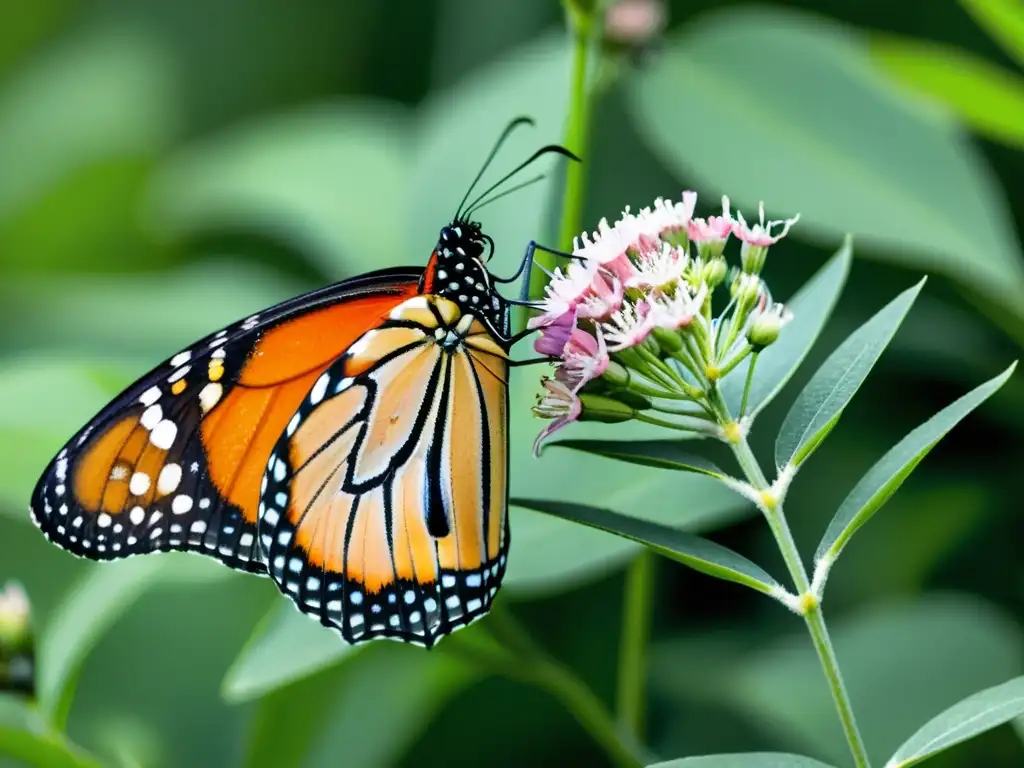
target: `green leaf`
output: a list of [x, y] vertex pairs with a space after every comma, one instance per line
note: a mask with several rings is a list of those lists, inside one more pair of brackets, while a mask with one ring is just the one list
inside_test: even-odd
[[[830, 621], [830, 631], [849, 695], [872, 762], [879, 766], [923, 721], [982, 687], [994, 685], [1024, 672], [1020, 650], [1024, 639], [1015, 620], [987, 602], [969, 595], [933, 594], [912, 600], [890, 601]], [[804, 630], [769, 643], [761, 642], [745, 653], [722, 651], [720, 638], [697, 638], [661, 642], [652, 647], [652, 684], [663, 695], [724, 707], [743, 715], [794, 748], [842, 765], [848, 764], [850, 754], [817, 658]], [[682, 669], [678, 659], [701, 659], [693, 666]]]
[[101, 768], [97, 760], [66, 740], [62, 735], [48, 732], [42, 718], [24, 700], [0, 693], [0, 758], [9, 757], [18, 760], [20, 764], [42, 768]]
[[1019, 147], [1024, 145], [1024, 79], [1014, 73], [958, 48], [924, 41], [887, 36], [872, 36], [871, 50], [874, 57], [892, 78], [913, 90], [939, 100], [975, 131], [989, 138]]
[[960, 0], [961, 5], [980, 27], [1012, 57], [1024, 67], [1024, 9], [1017, 0]]
[[860, 387], [896, 332], [924, 284], [923, 280], [915, 286], [903, 292], [847, 338], [828, 358], [817, 371], [797, 398], [785, 419], [776, 442], [775, 456], [778, 467], [798, 467], [812, 453], [838, 421], [843, 411]]
[[158, 557], [140, 557], [92, 567], [87, 574], [68, 594], [46, 623], [38, 648], [37, 664], [38, 674], [37, 685], [39, 704], [42, 711], [56, 727], [62, 727], [69, 710], [80, 670], [89, 653], [112, 626], [157, 578], [168, 561]]
[[832, 768], [826, 764], [808, 757], [790, 754], [776, 753], [748, 753], [744, 754], [726, 754], [690, 757], [653, 764], [647, 768]]
[[708, 575], [743, 585], [777, 598], [783, 591], [782, 587], [760, 567], [738, 554], [713, 542], [669, 527], [648, 522], [597, 507], [547, 500], [513, 498], [510, 503], [621, 536], [641, 544], [668, 558]]
[[343, 659], [361, 652], [358, 648], [345, 643], [336, 633], [303, 614], [288, 603], [275, 606], [264, 619], [227, 673], [222, 684], [222, 695], [228, 702], [237, 703], [248, 701], [337, 664]]
[[951, 429], [1001, 387], [1010, 378], [1016, 366], [1015, 362], [1001, 374], [978, 387], [951, 404], [909, 433], [880, 459], [861, 479], [842, 503], [824, 535], [815, 557], [816, 562], [834, 561], [853, 534], [871, 518], [900, 486], [918, 464]]
[[684, 442], [677, 440], [646, 440], [628, 441], [606, 440], [562, 440], [551, 444], [558, 446], [638, 465], [664, 469], [693, 472], [721, 479], [725, 475], [716, 465], [699, 455], [683, 450]]
[[[852, 259], [852, 241], [848, 236], [839, 251], [786, 304], [793, 313], [793, 320], [785, 326], [776, 342], [763, 351], [758, 357], [753, 380], [748, 398], [748, 415], [755, 416], [775, 397], [804, 360], [831, 314], [847, 279]], [[720, 383], [721, 391], [732, 414], [738, 414], [742, 403], [742, 397], [750, 361], [749, 357], [735, 369]]]
[[71, 172], [112, 157], [135, 157], [152, 154], [167, 146], [180, 125], [179, 105], [174, 84], [173, 64], [152, 38], [134, 27], [94, 25], [75, 36], [62, 36], [59, 42], [6, 83], [0, 99], [0, 165], [4, 170], [4, 184], [0, 189], [0, 221], [27, 206]]
[[[635, 116], [641, 133], [678, 176], [700, 186], [725, 191], [741, 209], [753, 210], [763, 198], [771, 211], [802, 214], [795, 235], [827, 240], [852, 231], [862, 252], [880, 256], [919, 271], [943, 273], [1021, 317], [1020, 295], [1024, 292], [1024, 261], [1003, 196], [981, 156], [947, 114], [909, 99], [873, 64], [865, 37], [827, 19], [778, 9], [730, 9], [703, 16], [666, 42], [663, 57], [634, 82]], [[700, 120], [693, 120], [692, 105], [700, 104]], [[769, 83], [787, 83], [786, 89], [764, 88]]]
[[392, 259], [425, 264], [430, 245], [409, 253], [402, 224], [409, 217], [409, 168], [412, 162], [409, 117], [397, 104], [353, 100], [334, 104], [319, 105], [243, 127], [191, 149], [167, 166], [154, 181], [147, 215], [166, 237], [181, 238], [218, 230], [259, 232], [293, 242], [302, 252], [310, 254], [326, 275], [337, 277], [367, 268], [386, 266]]
[[886, 768], [907, 768], [951, 747], [1007, 722], [1024, 713], [1024, 675], [979, 692], [961, 701], [930, 720], [899, 748], [886, 764]]

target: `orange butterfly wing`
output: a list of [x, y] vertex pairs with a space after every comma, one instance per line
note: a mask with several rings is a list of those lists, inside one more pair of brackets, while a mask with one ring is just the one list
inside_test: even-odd
[[359, 337], [398, 304], [417, 293], [421, 270], [400, 269], [371, 274], [300, 296], [211, 335], [168, 360], [127, 389], [66, 444], [38, 481], [30, 506], [34, 520], [49, 539], [77, 555], [104, 560], [155, 551], [181, 550], [207, 553], [242, 571], [265, 572], [265, 559], [256, 538], [261, 483], [270, 452], [319, 376]]
[[351, 644], [383, 636], [431, 646], [437, 639], [487, 612], [503, 576], [509, 540], [507, 513], [508, 356], [488, 326], [450, 300], [424, 294], [395, 307], [385, 322], [365, 334], [318, 378], [269, 458], [258, 529], [270, 575], [299, 608], [338, 630]]

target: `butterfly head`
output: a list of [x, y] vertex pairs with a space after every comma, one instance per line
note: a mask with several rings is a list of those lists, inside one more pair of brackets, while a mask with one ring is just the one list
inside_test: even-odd
[[486, 264], [493, 252], [493, 240], [481, 230], [479, 223], [457, 218], [440, 230], [438, 241], [425, 273], [421, 288], [422, 292], [444, 297], [456, 303], [464, 312], [474, 314], [486, 322], [501, 336], [507, 336], [508, 304], [494, 289], [493, 281]]

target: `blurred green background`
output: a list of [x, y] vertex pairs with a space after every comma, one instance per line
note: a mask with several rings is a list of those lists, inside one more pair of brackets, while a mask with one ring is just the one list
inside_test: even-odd
[[[39, 635], [81, 637], [86, 656], [68, 726], [71, 739], [114, 765], [175, 766], [605, 765], [607, 759], [569, 715], [546, 693], [493, 676], [442, 653], [384, 644], [353, 652], [283, 603], [272, 584], [185, 555], [95, 569], [47, 544], [30, 523], [25, 507], [36, 477], [63, 441], [126, 383], [195, 338], [282, 298], [373, 268], [423, 262], [498, 130], [517, 113], [538, 118], [500, 157], [505, 167], [563, 133], [570, 62], [562, 11], [556, 0], [303, 1], [5, 0], [0, 7], [0, 581], [18, 578], [31, 595]], [[633, 58], [596, 100], [585, 222], [694, 187], [706, 212], [724, 191], [747, 213], [763, 198], [772, 217], [802, 213], [801, 224], [769, 260], [766, 277], [783, 301], [853, 232], [858, 258], [836, 313], [795, 382], [761, 418], [752, 438], [765, 457], [789, 402], [831, 348], [900, 290], [929, 272], [933, 278], [844, 420], [795, 483], [786, 511], [808, 556], [849, 487], [891, 444], [946, 403], [1004, 368], [1024, 346], [1024, 263], [1018, 231], [1024, 208], [1024, 86], [1019, 86], [1020, 50], [971, 19], [968, 0], [794, 0], [764, 4], [672, 0], [664, 38]], [[941, 444], [835, 566], [825, 608], [869, 752], [880, 762], [925, 720], [966, 695], [1024, 672], [1024, 561], [1019, 477], [1024, 455], [1024, 386], [1020, 374]], [[793, 751], [848, 765], [841, 732], [805, 632], [793, 616], [756, 594], [659, 561], [649, 686], [649, 746], [660, 757], [754, 750]], [[504, 595], [537, 638], [612, 705], [624, 567], [636, 550], [627, 541], [513, 509], [513, 555]], [[590, 502], [695, 530], [744, 553], [781, 578], [784, 569], [766, 527], [740, 499], [706, 482], [550, 451], [538, 462], [527, 455], [538, 425], [528, 414], [538, 371], [525, 368], [513, 383], [513, 494]], [[485, 209], [482, 223], [498, 242], [497, 272], [511, 271], [528, 239], [554, 241], [555, 190], [539, 185]], [[1024, 765], [1022, 738], [1007, 725], [933, 760], [935, 767]], [[971, 64], [996, 85], [959, 82]]]

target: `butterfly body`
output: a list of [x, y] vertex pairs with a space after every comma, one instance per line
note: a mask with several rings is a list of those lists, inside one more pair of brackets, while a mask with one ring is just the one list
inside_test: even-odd
[[102, 561], [155, 551], [182, 550], [207, 554], [236, 569], [270, 576], [294, 603], [353, 643], [386, 636], [425, 645], [486, 613], [503, 576], [509, 540], [507, 517], [507, 462], [509, 305], [495, 290], [483, 258], [488, 239], [474, 223], [457, 220], [444, 228], [425, 269], [403, 268], [371, 273], [285, 302], [214, 333], [164, 362], [123, 392], [65, 445], [40, 478], [30, 504], [33, 519], [51, 541], [78, 555]]

